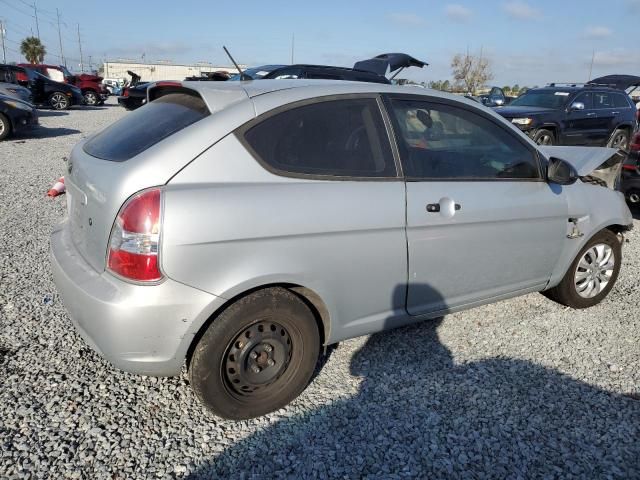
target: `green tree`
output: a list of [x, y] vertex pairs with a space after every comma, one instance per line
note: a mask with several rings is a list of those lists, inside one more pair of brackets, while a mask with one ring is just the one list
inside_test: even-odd
[[26, 38], [21, 42], [20, 49], [21, 53], [25, 56], [26, 60], [31, 64], [42, 63], [46, 54], [46, 48], [41, 42], [39, 38], [31, 36]]

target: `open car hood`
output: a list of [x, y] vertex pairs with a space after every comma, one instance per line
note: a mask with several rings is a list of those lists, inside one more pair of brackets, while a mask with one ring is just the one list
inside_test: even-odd
[[614, 189], [621, 171], [622, 163], [626, 156], [622, 151], [613, 148], [593, 147], [567, 146], [540, 146], [539, 149], [549, 158], [554, 157], [565, 161], [571, 165], [582, 179], [588, 181], [593, 181], [594, 178], [599, 180], [610, 188]]
[[353, 68], [356, 70], [360, 70], [372, 72], [382, 76], [386, 75], [387, 71], [391, 72], [408, 67], [415, 67], [422, 68], [429, 65], [427, 63], [416, 59], [406, 54], [400, 53], [388, 53], [386, 54], [381, 54], [371, 59], [360, 61], [355, 63]]

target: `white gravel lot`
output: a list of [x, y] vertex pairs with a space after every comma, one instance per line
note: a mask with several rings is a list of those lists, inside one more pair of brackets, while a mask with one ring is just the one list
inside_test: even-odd
[[239, 422], [223, 421], [207, 413], [197, 402], [185, 378], [146, 378], [117, 371], [90, 350], [76, 334], [52, 283], [48, 256], [49, 232], [65, 212], [65, 198], [48, 199], [44, 193], [65, 170], [64, 158], [80, 138], [127, 114], [111, 100], [106, 107], [62, 112], [42, 111], [40, 131], [0, 143], [0, 478], [85, 478], [89, 479], [170, 478], [402, 478], [640, 478], [640, 220], [624, 249], [624, 264], [617, 286], [603, 303], [589, 310], [572, 311], [535, 294], [448, 316], [443, 319], [339, 344], [304, 394], [290, 406], [261, 419]]

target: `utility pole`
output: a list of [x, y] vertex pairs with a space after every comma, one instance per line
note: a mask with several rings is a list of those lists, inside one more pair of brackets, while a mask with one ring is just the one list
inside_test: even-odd
[[594, 62], [595, 54], [595, 50], [594, 48], [592, 55], [592, 56], [589, 73], [588, 81], [592, 80], [591, 79], [593, 66]]
[[57, 23], [59, 40], [60, 54], [63, 65], [66, 67], [66, 61], [64, 56], [62, 40], [61, 33], [60, 20], [60, 16], [58, 8], [56, 8], [57, 19]]
[[294, 62], [294, 58], [295, 40], [295, 34], [292, 34], [291, 49], [291, 63], [293, 66]]
[[35, 0], [32, 6], [34, 10], [34, 14], [36, 25], [37, 36], [40, 41], [39, 23], [38, 20], [36, 2], [35, 4]]
[[80, 26], [78, 22], [77, 28], [80, 56], [80, 67], [82, 74], [84, 71], [84, 66], [82, 48], [80, 32]]
[[6, 32], [5, 28], [5, 24], [3, 20], [0, 20], [0, 37], [2, 45], [3, 59], [3, 63], [6, 64], [6, 57], [5, 40], [5, 36]]

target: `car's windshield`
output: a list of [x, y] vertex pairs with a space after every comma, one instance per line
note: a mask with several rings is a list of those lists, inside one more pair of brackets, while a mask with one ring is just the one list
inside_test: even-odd
[[555, 109], [561, 109], [567, 102], [570, 92], [564, 91], [553, 91], [546, 90], [542, 91], [530, 91], [513, 100], [508, 106], [516, 106], [537, 107]]

